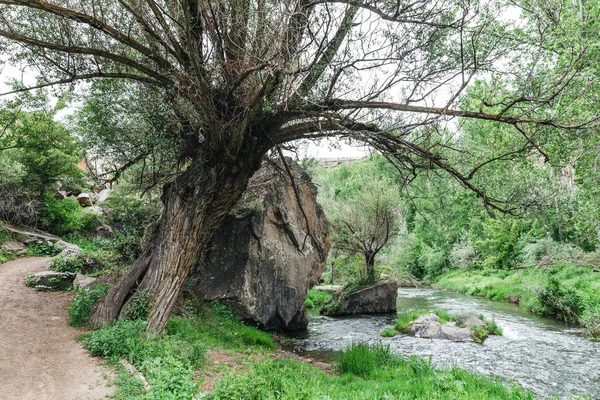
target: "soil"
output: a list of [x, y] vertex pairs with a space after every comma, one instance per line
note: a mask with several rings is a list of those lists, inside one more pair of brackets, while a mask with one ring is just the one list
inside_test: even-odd
[[68, 315], [66, 309], [72, 297], [72, 292], [39, 292], [25, 286], [25, 280], [28, 275], [45, 270], [45, 265], [49, 258], [21, 258], [20, 259], [0, 265], [0, 397], [4, 400], [87, 400], [104, 399], [113, 392], [113, 388], [108, 387], [106, 378], [110, 376], [110, 370], [102, 364], [102, 360], [92, 357], [75, 338], [83, 332], [67, 325]]

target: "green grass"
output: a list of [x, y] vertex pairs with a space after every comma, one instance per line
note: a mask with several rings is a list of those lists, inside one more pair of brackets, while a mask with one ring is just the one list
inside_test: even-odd
[[[137, 380], [125, 371], [119, 369], [115, 382], [118, 386], [117, 399], [191, 399], [199, 386], [194, 380], [195, 373], [202, 367], [207, 347], [216, 348], [248, 353], [261, 353], [278, 347], [270, 335], [255, 328], [243, 324], [233, 316], [228, 308], [215, 304], [203, 312], [202, 316], [188, 318], [181, 316], [173, 316], [162, 335], [156, 336], [145, 333], [146, 322], [140, 319], [136, 320], [121, 319], [112, 325], [86, 335], [82, 335], [81, 339], [92, 355], [106, 358], [114, 364], [121, 359], [125, 359], [146, 377], [151, 388], [149, 392], [145, 393]], [[86, 308], [91, 302], [82, 301]], [[82, 291], [77, 297], [85, 298]], [[93, 297], [89, 293], [87, 299]]]
[[593, 272], [591, 267], [564, 264], [553, 267], [544, 267], [513, 271], [467, 270], [454, 271], [440, 277], [437, 283], [442, 288], [461, 292], [470, 295], [481, 296], [494, 300], [508, 301], [517, 303], [522, 307], [538, 315], [546, 316], [573, 323], [578, 323], [585, 327], [589, 338], [600, 339], [600, 273]]
[[399, 318], [395, 321], [394, 328], [397, 331], [401, 333], [407, 332], [410, 326], [410, 323], [420, 316], [425, 314], [429, 312], [423, 311], [414, 311], [406, 313], [402, 313]]
[[323, 291], [317, 290], [313, 288], [309, 292], [304, 306], [308, 309], [320, 308], [328, 302], [332, 295], [328, 293]]
[[[507, 384], [495, 378], [482, 376], [456, 368], [438, 370], [428, 360], [391, 354], [389, 347], [356, 344], [340, 352], [337, 364], [337, 373], [331, 376], [308, 364], [288, 359], [275, 359], [255, 355], [267, 352], [277, 347], [269, 335], [255, 328], [244, 325], [235, 319], [228, 308], [215, 304], [194, 316], [173, 316], [160, 337], [145, 333], [146, 322], [142, 320], [119, 320], [113, 325], [81, 337], [85, 345], [93, 355], [107, 358], [117, 368], [114, 383], [118, 386], [114, 398], [122, 400], [145, 399], [278, 399], [285, 400], [307, 399], [472, 399], [533, 399], [532, 394], [512, 384]], [[240, 367], [221, 370], [224, 375], [213, 392], [198, 392], [196, 377], [208, 368], [204, 361], [207, 348], [219, 349], [247, 354]], [[147, 379], [150, 389], [146, 391], [140, 381], [118, 364], [119, 359], [126, 359]]]
[[380, 336], [388, 338], [390, 337], [394, 337], [398, 332], [395, 330], [397, 329], [389, 328], [387, 329], [386, 329], [380, 333]]
[[218, 382], [214, 392], [207, 394], [205, 398], [217, 400], [223, 399], [232, 400], [269, 399], [289, 400], [304, 399], [329, 399], [333, 400], [362, 399], [533, 399], [532, 394], [512, 384], [506, 384], [498, 379], [474, 374], [458, 368], [438, 369], [428, 360], [391, 354], [388, 347], [372, 346], [362, 344], [353, 346], [341, 353], [338, 366], [340, 373], [332, 376], [303, 363], [287, 359], [269, 360], [253, 363], [252, 372], [245, 375], [230, 374]]

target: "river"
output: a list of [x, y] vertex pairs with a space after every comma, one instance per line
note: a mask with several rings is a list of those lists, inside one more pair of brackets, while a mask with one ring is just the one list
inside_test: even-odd
[[490, 336], [483, 346], [473, 343], [461, 343], [442, 340], [427, 340], [400, 334], [392, 338], [383, 338], [378, 335], [382, 330], [392, 327], [395, 316], [391, 314], [342, 317], [330, 317], [311, 315], [308, 330], [293, 343], [294, 351], [314, 358], [332, 360], [337, 351], [353, 343], [378, 343], [390, 346], [391, 350], [396, 353], [431, 358], [436, 365], [443, 366], [453, 365], [483, 374], [491, 374], [514, 381], [543, 398], [556, 395], [564, 399], [588, 395], [593, 399], [600, 399], [600, 343], [586, 340], [580, 328], [566, 326], [556, 321], [531, 314], [515, 305], [434, 289], [399, 289], [397, 307], [399, 313], [416, 310], [446, 310], [451, 313], [468, 312], [494, 320], [503, 330], [503, 336]]

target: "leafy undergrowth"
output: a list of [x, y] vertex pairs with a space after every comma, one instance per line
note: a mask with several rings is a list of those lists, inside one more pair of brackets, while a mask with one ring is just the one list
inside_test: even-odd
[[[398, 317], [394, 324], [394, 328], [385, 330], [379, 334], [383, 337], [392, 337], [399, 333], [405, 333], [410, 329], [410, 325], [414, 320], [423, 315], [433, 313], [439, 317], [438, 323], [443, 324], [457, 321], [457, 315], [450, 314], [445, 310], [436, 310], [434, 311], [414, 311], [403, 313]], [[470, 327], [472, 332], [471, 336], [474, 341], [481, 344], [490, 335], [502, 335], [502, 329], [494, 322], [496, 321], [486, 319], [484, 315], [479, 315], [478, 318], [486, 324], [480, 327], [472, 326]]]
[[[243, 324], [233, 316], [228, 308], [214, 304], [196, 316], [173, 316], [163, 334], [156, 336], [146, 333], [146, 322], [142, 320], [119, 320], [113, 325], [82, 336], [82, 341], [93, 355], [107, 358], [116, 368], [115, 383], [118, 389], [114, 397], [119, 400], [150, 399], [323, 399], [463, 399], [471, 398], [500, 399], [533, 399], [529, 392], [495, 378], [482, 376], [456, 368], [437, 369], [428, 360], [391, 354], [389, 347], [362, 345], [354, 345], [340, 353], [335, 374], [325, 372], [303, 362], [285, 358], [273, 358], [270, 352], [278, 347], [269, 334]], [[241, 367], [218, 369], [212, 392], [200, 390], [202, 379], [198, 378], [215, 372], [206, 361], [207, 349], [218, 349], [232, 354], [231, 358], [242, 362]], [[118, 361], [126, 359], [147, 381], [149, 389], [131, 372], [126, 370]]]
[[81, 289], [77, 290], [76, 294], [71, 303], [68, 310], [69, 314], [69, 325], [79, 327], [86, 325], [90, 316], [93, 305], [103, 296], [108, 292], [108, 286], [101, 284], [89, 290], [85, 290]]
[[[82, 336], [83, 342], [92, 355], [106, 358], [118, 367], [115, 382], [118, 387], [116, 399], [192, 399], [199, 386], [193, 378], [202, 367], [207, 348], [218, 348], [247, 353], [263, 353], [278, 347], [270, 335], [255, 328], [243, 324], [233, 316], [228, 308], [216, 304], [204, 311], [202, 316], [191, 317], [173, 316], [161, 337], [146, 333], [146, 322], [142, 320], [130, 320], [120, 319], [113, 325]], [[120, 367], [118, 361], [122, 359], [127, 360], [147, 379], [150, 389], [147, 393], [139, 381]], [[87, 309], [87, 305], [92, 301], [87, 301], [85, 306], [77, 306], [74, 302], [71, 308]]]
[[515, 270], [492, 271], [486, 270], [465, 270], [455, 271], [442, 276], [438, 281], [439, 286], [445, 289], [453, 290], [470, 295], [484, 296], [490, 299], [514, 302], [536, 314], [550, 317], [571, 323], [579, 323], [585, 328], [589, 338], [600, 341], [600, 273], [594, 272], [592, 268], [566, 264], [553, 267], [544, 267]]
[[514, 385], [507, 385], [498, 379], [482, 376], [456, 368], [438, 369], [428, 360], [391, 354], [389, 348], [375, 345], [358, 344], [352, 346], [341, 353], [338, 362], [339, 373], [332, 376], [301, 362], [288, 359], [269, 360], [258, 362], [251, 366], [252, 372], [241, 376], [230, 374], [218, 382], [214, 391], [203, 396], [207, 399], [222, 400], [278, 399], [282, 400], [311, 399], [471, 399], [533, 399], [532, 394]]
[[307, 298], [305, 302], [305, 308], [309, 309], [320, 308], [326, 304], [332, 296], [332, 295], [328, 293], [323, 291], [317, 290], [313, 288], [308, 293]]

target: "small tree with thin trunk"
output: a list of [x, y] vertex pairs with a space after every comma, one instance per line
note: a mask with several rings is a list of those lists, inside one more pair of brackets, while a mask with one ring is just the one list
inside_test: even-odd
[[331, 230], [332, 234], [332, 244], [337, 248], [349, 254], [359, 254], [364, 258], [366, 270], [366, 283], [375, 283], [375, 259], [378, 254], [398, 232], [401, 225], [401, 214], [393, 198], [382, 191], [378, 191], [374, 193], [364, 193], [350, 203], [339, 207], [338, 211], [333, 217]]

